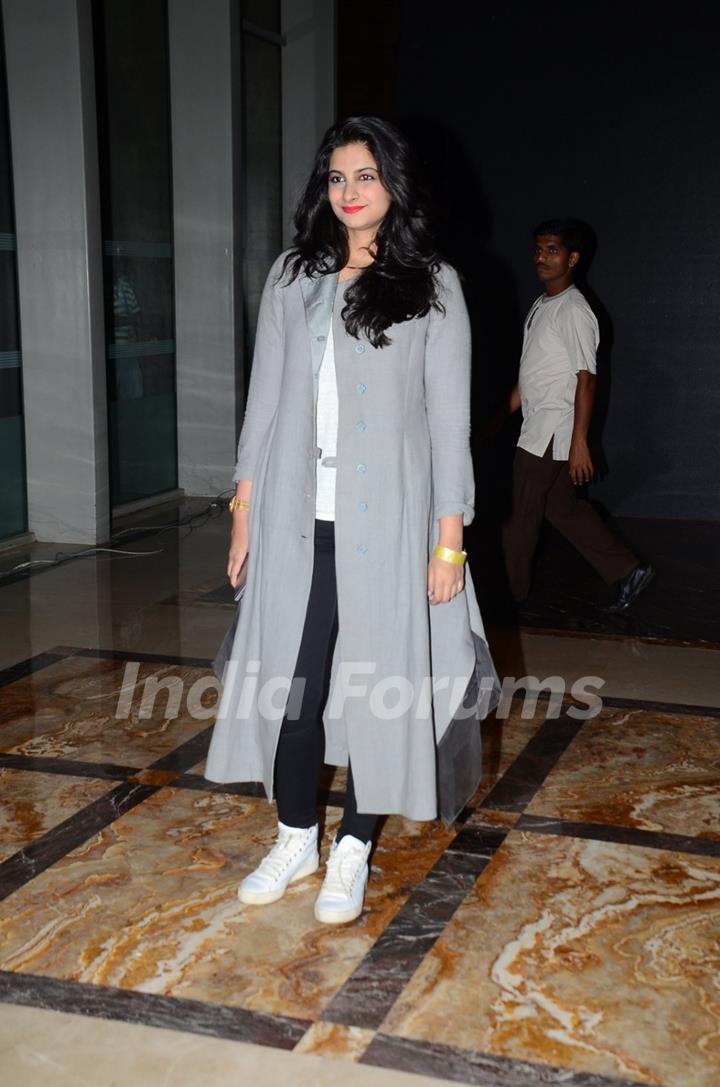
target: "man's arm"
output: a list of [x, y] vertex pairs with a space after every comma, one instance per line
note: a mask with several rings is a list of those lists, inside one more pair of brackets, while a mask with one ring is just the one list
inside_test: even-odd
[[574, 422], [569, 455], [569, 468], [571, 479], [576, 486], [590, 481], [595, 471], [588, 447], [588, 434], [594, 403], [596, 387], [596, 358], [599, 340], [599, 331], [596, 317], [588, 305], [561, 305], [557, 317], [557, 330], [567, 351], [571, 367], [575, 374], [577, 381], [574, 399]]
[[586, 370], [580, 370], [577, 374], [577, 383], [574, 401], [574, 422], [569, 455], [569, 473], [574, 484], [579, 485], [589, 482], [594, 474], [594, 468], [588, 446], [588, 433], [594, 404], [596, 388], [596, 375]]
[[490, 444], [494, 439], [506, 421], [509, 416], [513, 414], [521, 408], [521, 400], [518, 383], [516, 383], [510, 392], [502, 401], [493, 414], [480, 430], [473, 434], [473, 445], [479, 447]]
[[506, 415], [511, 415], [521, 408], [521, 399], [518, 382], [516, 383], [510, 393], [504, 404], [505, 411]]

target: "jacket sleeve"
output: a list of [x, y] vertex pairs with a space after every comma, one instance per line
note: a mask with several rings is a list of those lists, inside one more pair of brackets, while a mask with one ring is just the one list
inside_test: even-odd
[[255, 469], [264, 439], [276, 412], [280, 394], [284, 358], [283, 345], [283, 317], [282, 286], [277, 282], [283, 268], [284, 254], [274, 262], [270, 270], [261, 297], [252, 367], [243, 423], [238, 444], [236, 466], [232, 478], [235, 483], [241, 480], [253, 480]]
[[470, 412], [471, 344], [469, 319], [458, 275], [451, 267], [443, 265], [438, 276], [439, 297], [445, 312], [431, 310], [426, 339], [425, 370], [425, 389], [426, 409], [430, 433], [434, 506], [433, 515], [435, 520], [448, 515], [463, 514], [463, 525], [470, 525], [474, 516], [474, 480], [470, 444]]

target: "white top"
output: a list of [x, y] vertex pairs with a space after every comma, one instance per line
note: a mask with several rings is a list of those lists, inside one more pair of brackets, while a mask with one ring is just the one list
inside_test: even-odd
[[330, 323], [326, 345], [318, 376], [318, 389], [316, 422], [317, 444], [321, 451], [321, 458], [317, 463], [316, 506], [316, 520], [335, 521], [336, 454], [337, 449], [338, 415], [338, 399], [335, 364], [332, 322]]
[[522, 405], [523, 423], [518, 445], [532, 454], [542, 456], [553, 438], [553, 460], [568, 460], [574, 421], [574, 402], [579, 370], [596, 373], [596, 355], [599, 342], [599, 330], [596, 318], [584, 296], [574, 285], [554, 296], [543, 295], [534, 302], [526, 319], [519, 375], [519, 387]]

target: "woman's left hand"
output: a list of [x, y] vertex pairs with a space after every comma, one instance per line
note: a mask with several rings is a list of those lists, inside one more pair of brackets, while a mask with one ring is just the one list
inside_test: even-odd
[[463, 590], [464, 586], [464, 566], [448, 562], [443, 559], [432, 557], [429, 562], [428, 573], [428, 600], [431, 605], [447, 602]]

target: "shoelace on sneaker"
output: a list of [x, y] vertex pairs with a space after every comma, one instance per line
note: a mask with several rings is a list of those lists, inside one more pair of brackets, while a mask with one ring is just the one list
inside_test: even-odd
[[287, 867], [306, 846], [309, 838], [305, 836], [287, 834], [280, 836], [278, 841], [264, 858], [256, 870], [274, 880], [280, 878]]
[[364, 851], [354, 846], [340, 853], [336, 847], [328, 859], [323, 890], [332, 894], [347, 895], [351, 893], [352, 887], [363, 865], [367, 863]]

